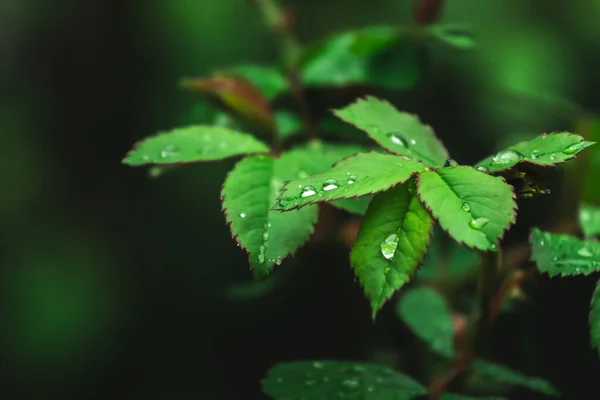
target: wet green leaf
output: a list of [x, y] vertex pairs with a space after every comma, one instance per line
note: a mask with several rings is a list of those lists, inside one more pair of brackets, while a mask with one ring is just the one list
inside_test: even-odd
[[398, 111], [393, 105], [386, 101], [380, 100], [374, 97], [369, 96], [364, 99], [358, 99], [355, 103], [334, 112], [338, 117], [364, 131], [381, 146], [395, 154], [404, 155], [422, 161], [424, 165], [431, 167], [442, 167], [449, 157], [448, 153], [431, 128], [423, 123], [414, 115]]
[[420, 78], [421, 61], [419, 49], [415, 42], [402, 35], [396, 27], [387, 26], [363, 28], [362, 29], [338, 34], [322, 41], [311, 47], [305, 55], [301, 67], [301, 77], [306, 86], [331, 86], [335, 87], [356, 84], [381, 86], [392, 89], [408, 89], [414, 87]]
[[431, 32], [435, 38], [455, 49], [465, 51], [472, 50], [478, 46], [470, 28], [466, 26], [454, 24], [446, 24], [444, 25], [435, 25], [431, 27]]
[[592, 347], [598, 350], [600, 356], [600, 279], [597, 283], [596, 288], [593, 295], [591, 303], [591, 307], [589, 316], [590, 334], [591, 343]]
[[291, 210], [319, 202], [364, 196], [387, 190], [396, 185], [407, 181], [416, 173], [425, 169], [417, 161], [392, 155], [373, 152], [356, 154], [337, 163], [334, 167], [327, 171], [302, 179], [293, 180], [285, 183], [275, 208], [282, 210]]
[[590, 237], [600, 235], [600, 208], [592, 206], [587, 204], [583, 204], [579, 211], [579, 222], [585, 236]]
[[426, 255], [434, 223], [416, 195], [415, 183], [412, 181], [375, 196], [371, 202], [361, 226], [353, 249], [350, 255], [351, 265], [363, 288], [366, 296], [369, 298], [374, 318], [377, 312], [394, 293], [411, 280]]
[[268, 146], [255, 138], [252, 135], [217, 126], [196, 125], [176, 129], [146, 138], [136, 144], [123, 160], [124, 164], [135, 166], [151, 164], [173, 164], [220, 160], [226, 158], [247, 154], [265, 153], [269, 151]]
[[415, 288], [407, 291], [400, 299], [397, 309], [400, 316], [416, 335], [429, 345], [434, 351], [446, 357], [453, 358], [455, 354], [454, 347], [454, 325], [450, 308], [445, 299], [439, 292], [429, 288]]
[[548, 233], [535, 228], [530, 235], [530, 242], [532, 246], [531, 261], [535, 262], [540, 272], [546, 273], [550, 276], [587, 275], [594, 272], [600, 271], [600, 243], [595, 241], [585, 241], [569, 235]]
[[497, 251], [498, 247], [498, 241], [509, 227], [515, 220], [517, 206], [515, 200], [515, 196], [510, 186], [501, 178], [488, 175], [466, 166], [456, 166], [421, 173], [418, 178], [418, 193], [422, 200], [443, 228], [457, 241], [475, 249]]
[[476, 167], [493, 173], [503, 171], [512, 168], [519, 163], [523, 162], [541, 166], [552, 166], [563, 163], [573, 158], [584, 149], [594, 144], [595, 142], [585, 141], [581, 136], [565, 132], [560, 133], [544, 134], [529, 141], [519, 143], [497, 153], [477, 163]]
[[263, 391], [274, 400], [322, 400], [326, 399], [347, 398], [370, 400], [409, 400], [416, 396], [426, 394], [427, 390], [418, 382], [411, 378], [388, 367], [374, 364], [330, 361], [299, 361], [279, 364], [270, 369], [267, 376], [262, 382]]
[[524, 387], [536, 392], [552, 396], [560, 396], [560, 392], [550, 383], [544, 379], [536, 377], [530, 377], [502, 365], [483, 360], [476, 360], [472, 365], [472, 369], [486, 379], [496, 382], [511, 385]]
[[284, 180], [296, 177], [301, 171], [302, 165], [291, 151], [276, 159], [268, 156], [260, 156], [248, 157], [240, 161], [227, 176], [222, 191], [223, 206], [232, 234], [238, 242], [249, 254], [252, 268], [256, 277], [263, 277], [267, 275], [289, 255], [295, 251], [308, 240], [313, 231], [313, 225], [317, 222], [318, 207], [310, 206], [296, 212], [284, 213], [270, 210]]

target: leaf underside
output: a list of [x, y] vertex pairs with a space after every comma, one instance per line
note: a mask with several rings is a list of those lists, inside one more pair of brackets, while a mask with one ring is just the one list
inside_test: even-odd
[[455, 354], [454, 347], [454, 326], [451, 311], [444, 297], [434, 290], [429, 288], [416, 288], [408, 291], [403, 295], [398, 305], [398, 312], [401, 317], [416, 335], [429, 345], [433, 350], [442, 355], [449, 358], [453, 358]]
[[307, 207], [296, 212], [286, 213], [275, 212], [270, 209], [284, 180], [298, 175], [301, 167], [292, 153], [287, 153], [276, 159], [266, 156], [255, 156], [242, 159], [227, 176], [222, 191], [223, 208], [226, 214], [226, 219], [230, 226], [232, 234], [241, 246], [248, 251], [252, 267], [256, 277], [263, 277], [267, 275], [288, 256], [308, 240], [313, 231], [313, 225], [317, 222], [318, 211], [317, 207]]
[[600, 235], [600, 208], [592, 206], [588, 204], [583, 204], [579, 212], [579, 222], [583, 232], [586, 237], [592, 237]]
[[466, 166], [443, 168], [438, 171], [430, 171], [422, 172], [418, 177], [418, 192], [421, 199], [446, 231], [458, 242], [477, 249], [487, 251], [495, 251], [499, 248], [498, 241], [509, 227], [515, 220], [517, 206], [512, 188], [501, 178], [488, 175]]
[[560, 392], [550, 383], [544, 379], [536, 377], [530, 377], [502, 365], [493, 363], [485, 360], [480, 359], [475, 361], [472, 365], [473, 370], [487, 379], [500, 383], [524, 387], [536, 392], [552, 396], [559, 396]]
[[330, 361], [300, 361], [279, 364], [270, 369], [267, 376], [262, 382], [263, 392], [275, 400], [295, 400], [301, 398], [307, 400], [320, 400], [338, 398], [352, 398], [370, 400], [410, 400], [416, 396], [426, 394], [427, 390], [418, 382], [411, 378], [388, 367], [374, 364]]
[[590, 335], [591, 343], [592, 347], [596, 349], [600, 356], [600, 280], [596, 283], [596, 288], [593, 295], [591, 303], [591, 307], [589, 317], [590, 331]]
[[135, 166], [154, 164], [176, 164], [218, 160], [246, 154], [266, 153], [270, 150], [267, 145], [246, 133], [239, 132], [220, 126], [196, 125], [177, 129], [146, 138], [136, 144], [123, 160], [124, 164]]
[[600, 271], [600, 243], [595, 241], [585, 241], [569, 235], [548, 233], [535, 228], [530, 235], [530, 242], [532, 246], [531, 261], [535, 262], [540, 272], [546, 273], [551, 276], [587, 275], [594, 272]]
[[334, 112], [338, 117], [364, 131], [375, 141], [384, 148], [396, 154], [408, 156], [421, 161], [425, 166], [434, 167], [442, 167], [449, 157], [448, 152], [436, 136], [432, 128], [424, 124], [414, 115], [399, 111], [389, 102], [369, 96], [364, 99], [358, 99], [355, 103]]
[[366, 296], [369, 298], [373, 312], [373, 317], [394, 292], [411, 280], [425, 256], [430, 241], [433, 224], [431, 217], [415, 194], [414, 183], [411, 181], [374, 197], [370, 204], [357, 236], [355, 244], [350, 255], [351, 265], [363, 288]]
[[493, 173], [507, 170], [523, 162], [541, 166], [552, 166], [563, 163], [573, 158], [584, 149], [594, 144], [595, 142], [585, 141], [581, 136], [565, 132], [541, 135], [529, 141], [519, 143], [504, 150], [477, 163], [475, 166]]

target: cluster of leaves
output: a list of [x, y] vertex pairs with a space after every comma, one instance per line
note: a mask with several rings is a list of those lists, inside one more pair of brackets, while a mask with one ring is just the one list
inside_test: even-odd
[[[562, 277], [582, 275], [587, 275], [600, 271], [600, 243], [598, 239], [600, 232], [600, 208], [589, 205], [583, 205], [579, 211], [579, 223], [583, 234], [583, 238], [569, 235], [548, 233], [536, 228], [531, 232], [530, 241], [532, 247], [531, 260], [535, 262], [540, 272], [545, 273], [552, 277], [558, 276]], [[589, 316], [591, 346], [600, 352], [600, 280], [596, 283], [596, 288], [592, 297]]]

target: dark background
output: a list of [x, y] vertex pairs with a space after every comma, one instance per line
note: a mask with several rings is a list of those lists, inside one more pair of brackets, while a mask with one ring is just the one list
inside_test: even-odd
[[[8, 399], [110, 399], [260, 399], [260, 380], [270, 366], [279, 361], [313, 357], [377, 361], [401, 368], [411, 368], [410, 336], [388, 306], [373, 325], [368, 307], [347, 265], [347, 246], [316, 243], [304, 248], [275, 274], [275, 284], [252, 285], [246, 255], [232, 241], [220, 209], [219, 188], [233, 161], [188, 167], [156, 180], [148, 179], [146, 170], [126, 168], [119, 161], [137, 139], [177, 126], [194, 98], [176, 88], [179, 77], [205, 74], [213, 68], [251, 61], [270, 62], [277, 58], [274, 42], [255, 9], [244, 0], [86, 0], [3, 0], [0, 6], [0, 135], [3, 151], [0, 160], [0, 397]], [[449, 0], [442, 20], [471, 23], [480, 45], [475, 53], [462, 54], [442, 49], [435, 50], [423, 82], [412, 92], [398, 95], [397, 102], [433, 125], [455, 158], [464, 163], [477, 161], [491, 152], [528, 135], [557, 130], [578, 130], [567, 108], [548, 101], [530, 100], [546, 92], [562, 97], [593, 113], [599, 111], [600, 2], [589, 0]], [[563, 279], [538, 278], [523, 313], [500, 317], [493, 341], [495, 358], [550, 380], [572, 399], [600, 398], [600, 361], [589, 345], [587, 314], [595, 277]], [[299, 39], [309, 41], [338, 30], [383, 23], [410, 23], [411, 0], [293, 0], [282, 2], [296, 14]], [[549, 227], [560, 212], [568, 176], [561, 168], [550, 177], [553, 195], [520, 203], [519, 221], [504, 241], [509, 246], [525, 239], [531, 225]], [[598, 203], [597, 177], [592, 170], [585, 189], [587, 201]], [[598, 165], [599, 149], [590, 150], [590, 166]], [[523, 392], [515, 399], [541, 398]], [[511, 97], [511, 90], [532, 95]]]

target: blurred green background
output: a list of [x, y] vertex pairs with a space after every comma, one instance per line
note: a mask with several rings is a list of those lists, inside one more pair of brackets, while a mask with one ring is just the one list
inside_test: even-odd
[[[278, 59], [274, 38], [263, 25], [259, 13], [245, 0], [86, 0], [3, 0], [0, 4], [0, 131], [5, 154], [0, 159], [0, 312], [0, 397], [8, 399], [107, 399], [262, 399], [259, 382], [269, 367], [279, 361], [311, 357], [370, 360], [408, 368], [416, 361], [396, 350], [409, 335], [391, 310], [385, 309], [375, 324], [347, 263], [347, 247], [328, 244], [304, 247], [296, 258], [286, 261], [273, 282], [252, 286], [246, 255], [233, 243], [220, 210], [219, 188], [233, 161], [188, 167], [153, 181], [144, 170], [124, 167], [119, 162], [134, 142], [153, 133], [178, 126], [196, 99], [176, 87], [179, 77], [206, 74], [215, 68], [250, 62], [269, 63]], [[474, 162], [520, 138], [551, 131], [570, 130], [594, 138], [577, 111], [600, 112], [600, 0], [447, 0], [442, 22], [468, 22], [477, 34], [478, 50], [466, 54], [434, 47], [421, 84], [411, 92], [389, 95], [397, 104], [431, 124], [460, 163]], [[573, 399], [600, 398], [600, 364], [587, 336], [587, 314], [594, 278], [576, 278], [561, 281], [540, 277], [526, 312], [501, 317], [493, 339], [497, 358], [549, 379]], [[298, 36], [305, 44], [329, 33], [376, 24], [410, 24], [412, 0], [289, 0], [281, 2], [296, 16]], [[569, 191], [569, 179], [581, 178], [581, 162], [589, 166], [584, 195], [587, 201], [599, 204], [600, 149], [592, 148], [588, 159], [574, 162], [573, 172], [562, 168], [550, 175], [552, 195], [520, 202], [519, 224], [506, 237], [506, 245], [524, 240], [531, 225], [547, 227], [563, 213], [564, 197], [579, 197]], [[541, 398], [522, 393], [519, 399]]]

